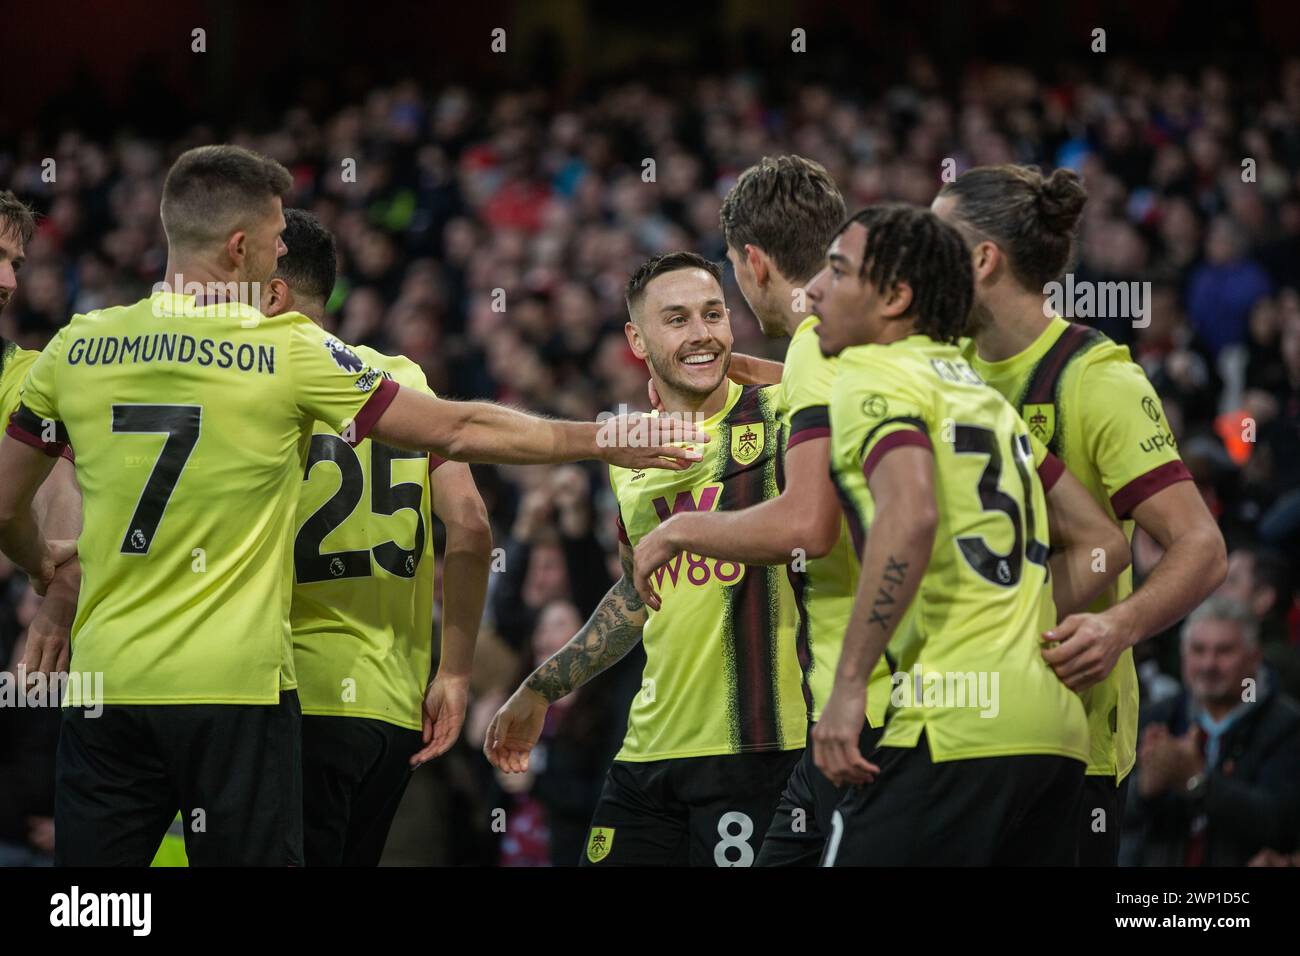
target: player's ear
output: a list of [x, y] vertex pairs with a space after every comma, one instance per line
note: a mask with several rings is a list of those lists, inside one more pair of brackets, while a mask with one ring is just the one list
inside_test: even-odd
[[990, 278], [999, 268], [1002, 264], [1002, 253], [1000, 249], [995, 243], [986, 240], [979, 243], [972, 249], [972, 264], [977, 284]]
[[754, 276], [756, 283], [761, 287], [767, 283], [770, 273], [770, 269], [766, 254], [753, 244], [745, 244], [746, 262]]
[[237, 230], [230, 235], [225, 243], [224, 250], [231, 263], [236, 266], [241, 266], [248, 252], [248, 240], [247, 233], [242, 230]]
[[898, 281], [890, 288], [884, 300], [884, 315], [891, 319], [898, 318], [906, 314], [911, 308], [913, 297], [913, 292], [908, 282]]
[[625, 334], [630, 347], [638, 359], [645, 360], [648, 354], [640, 330], [635, 321], [629, 320], [625, 325]]
[[282, 278], [272, 277], [263, 287], [260, 311], [267, 316], [275, 316], [292, 309], [292, 292]]

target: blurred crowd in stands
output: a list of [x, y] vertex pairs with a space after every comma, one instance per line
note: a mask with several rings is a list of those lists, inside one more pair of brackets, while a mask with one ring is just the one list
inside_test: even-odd
[[[1300, 783], [1300, 710], [1283, 695], [1300, 693], [1295, 567], [1300, 534], [1300, 58], [1277, 64], [1263, 99], [1214, 66], [1186, 75], [1111, 59], [1103, 75], [1051, 83], [1017, 66], [982, 65], [953, 80], [920, 56], [893, 87], [863, 95], [851, 87], [802, 85], [776, 95], [750, 75], [698, 76], [688, 98], [624, 83], [560, 104], [543, 88], [487, 95], [401, 82], [319, 112], [290, 108], [273, 129], [190, 127], [163, 141], [122, 132], [100, 140], [70, 128], [48, 141], [34, 133], [0, 148], [0, 180], [43, 215], [0, 334], [37, 349], [74, 313], [142, 298], [162, 276], [166, 248], [157, 210], [165, 169], [186, 147], [229, 140], [277, 157], [296, 178], [287, 204], [311, 210], [337, 235], [341, 269], [329, 310], [339, 337], [416, 360], [439, 395], [497, 400], [568, 418], [592, 419], [603, 410], [646, 407], [646, 372], [625, 343], [623, 283], [649, 254], [684, 248], [723, 260], [718, 205], [740, 171], [764, 155], [795, 152], [822, 162], [841, 185], [851, 210], [885, 198], [928, 205], [947, 170], [1008, 161], [1077, 168], [1089, 189], [1075, 280], [1150, 282], [1148, 314], [1086, 318], [1132, 350], [1160, 392], [1181, 451], [1228, 539], [1232, 571], [1208, 616], [1141, 645], [1144, 732], [1125, 855], [1133, 864], [1293, 862]], [[637, 655], [552, 709], [533, 771], [512, 781], [496, 775], [477, 751], [488, 719], [517, 681], [578, 629], [618, 573], [608, 480], [596, 467], [475, 468], [503, 556], [493, 577], [464, 739], [453, 753], [417, 772], [391, 838], [386, 862], [521, 865], [576, 862], [604, 771], [620, 742], [626, 705], [640, 684]], [[48, 849], [52, 734], [39, 718], [0, 708], [0, 843], [39, 860]], [[0, 565], [0, 663], [15, 656], [36, 599], [9, 565]], [[726, 281], [737, 350], [779, 358], [785, 343], [764, 340], [730, 277]], [[1240, 715], [1220, 699], [1247, 677], [1271, 706]], [[1157, 558], [1149, 538], [1134, 547], [1137, 581]], [[1190, 805], [1180, 794], [1204, 786], [1209, 779], [1208, 797]]]

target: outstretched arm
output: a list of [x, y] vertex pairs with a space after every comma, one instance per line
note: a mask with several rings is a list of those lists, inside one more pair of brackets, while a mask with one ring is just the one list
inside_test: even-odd
[[650, 607], [658, 609], [659, 600], [651, 584], [651, 575], [681, 551], [751, 565], [782, 565], [799, 556], [816, 559], [828, 553], [839, 538], [842, 511], [828, 470], [830, 438], [821, 437], [790, 446], [785, 457], [786, 485], [780, 496], [738, 511], [680, 513], [667, 520], [640, 540], [635, 550], [634, 582], [641, 597]]
[[404, 448], [432, 452], [451, 460], [503, 464], [541, 464], [593, 459], [628, 468], [655, 467], [681, 471], [702, 458], [701, 452], [672, 444], [686, 442], [700, 444], [709, 440], [702, 430], [680, 418], [655, 419], [639, 414], [622, 415], [602, 422], [571, 422], [543, 418], [493, 403], [448, 401], [407, 388], [396, 387], [395, 395], [371, 428], [369, 437]]
[[783, 370], [783, 363], [744, 354], [732, 352], [727, 378], [742, 385], [773, 385], [780, 383]]
[[566, 645], [539, 666], [494, 716], [486, 735], [483, 751], [493, 766], [506, 772], [526, 772], [530, 751], [539, 739], [548, 705], [568, 694], [622, 659], [641, 638], [648, 612], [632, 584], [632, 551], [622, 544], [619, 551], [624, 574], [609, 591], [589, 620]]

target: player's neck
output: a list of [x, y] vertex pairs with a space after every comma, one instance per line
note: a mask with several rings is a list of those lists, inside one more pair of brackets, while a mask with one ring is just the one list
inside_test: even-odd
[[980, 359], [992, 362], [1002, 361], [1019, 354], [1032, 345], [1043, 333], [1053, 319], [1043, 314], [1043, 297], [1036, 295], [1019, 295], [1001, 304], [989, 303], [989, 310], [993, 318], [974, 334], [977, 349]]
[[801, 325], [813, 312], [797, 312], [789, 308], [783, 311], [784, 326], [788, 337], [792, 337]]
[[238, 282], [238, 274], [231, 272], [227, 272], [197, 257], [169, 254], [165, 272], [162, 280], [173, 293], [182, 293], [194, 290], [195, 286], [228, 288]]
[[[810, 315], [803, 290], [807, 283], [802, 283], [798, 286], [793, 285], [782, 277], [774, 273], [773, 280], [777, 285], [776, 292], [777, 301], [782, 303], [781, 311], [782, 321], [788, 337], [792, 337], [799, 327]], [[804, 311], [798, 311], [793, 307], [797, 304], [804, 306]], [[795, 289], [799, 289], [799, 296], [795, 295]]]
[[892, 320], [886, 321], [878, 337], [874, 339], [873, 344], [888, 345], [902, 340], [916, 333], [914, 320], [910, 319], [903, 320]]
[[699, 396], [682, 392], [657, 379], [655, 384], [664, 412], [669, 413], [698, 415], [707, 418], [714, 416], [725, 406], [730, 388], [730, 380], [724, 377], [719, 386], [706, 396]]
[[304, 299], [294, 299], [287, 311], [295, 311], [307, 317], [316, 325], [324, 327], [325, 304], [322, 300]]

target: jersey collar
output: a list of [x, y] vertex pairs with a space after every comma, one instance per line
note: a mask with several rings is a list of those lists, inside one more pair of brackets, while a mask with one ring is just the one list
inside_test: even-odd
[[1070, 325], [1066, 320], [1057, 314], [1035, 340], [1019, 353], [998, 361], [990, 361], [979, 357], [978, 347], [972, 338], [971, 342], [971, 353], [980, 368], [994, 375], [1026, 365], [1036, 364], [1056, 342]]
[[244, 303], [235, 301], [198, 304], [195, 295], [164, 290], [156, 292], [150, 297], [152, 310], [156, 316], [173, 315], [195, 316], [200, 315], [231, 316], [244, 320], [248, 319], [259, 320], [263, 318], [262, 313]]

